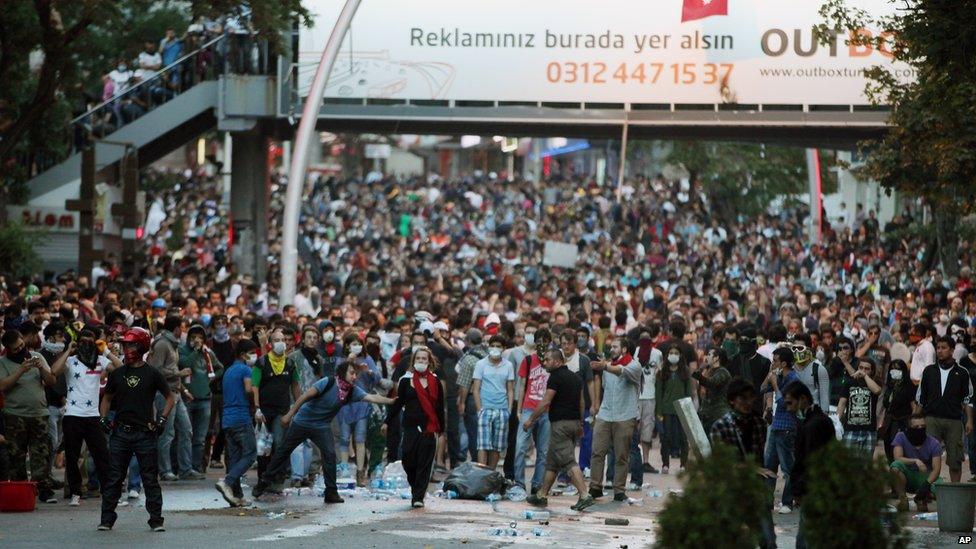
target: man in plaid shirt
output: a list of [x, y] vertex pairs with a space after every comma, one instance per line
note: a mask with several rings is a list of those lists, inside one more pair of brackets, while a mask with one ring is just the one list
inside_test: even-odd
[[[762, 386], [762, 392], [767, 395], [766, 415], [772, 411], [772, 421], [765, 450], [765, 467], [774, 473], [778, 467], [782, 468], [785, 481], [779, 514], [788, 514], [792, 512], [793, 498], [791, 475], [794, 462], [794, 450], [797, 425], [796, 416], [786, 408], [781, 389], [800, 379], [793, 370], [794, 356], [790, 348], [783, 346], [773, 350], [770, 371]], [[775, 488], [775, 477], [768, 482], [771, 490]]]
[[[756, 465], [758, 474], [767, 479], [771, 478], [775, 480], [775, 473], [763, 468], [766, 425], [762, 418], [754, 412], [755, 389], [751, 382], [737, 377], [731, 380], [727, 389], [727, 397], [732, 409], [714, 423], [710, 431], [710, 436], [713, 444], [726, 444], [736, 449], [742, 461], [746, 463], [751, 462]], [[772, 548], [776, 546], [771, 511], [772, 502], [770, 497], [760, 519], [763, 537], [761, 548]]]

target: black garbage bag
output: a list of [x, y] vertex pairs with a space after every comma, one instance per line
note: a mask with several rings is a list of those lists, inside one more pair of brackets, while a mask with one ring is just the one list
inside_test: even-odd
[[449, 490], [456, 492], [459, 499], [485, 500], [491, 493], [504, 494], [506, 483], [504, 476], [499, 472], [482, 467], [469, 462], [465, 462], [452, 470], [444, 481], [442, 488], [445, 492]]

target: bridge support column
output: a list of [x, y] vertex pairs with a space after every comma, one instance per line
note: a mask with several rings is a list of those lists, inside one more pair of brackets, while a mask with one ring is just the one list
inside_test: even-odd
[[230, 204], [234, 238], [233, 259], [239, 273], [251, 275], [256, 284], [265, 282], [267, 273], [268, 233], [268, 163], [267, 138], [258, 133], [248, 132], [235, 132], [232, 136], [233, 142], [231, 156], [231, 195]]

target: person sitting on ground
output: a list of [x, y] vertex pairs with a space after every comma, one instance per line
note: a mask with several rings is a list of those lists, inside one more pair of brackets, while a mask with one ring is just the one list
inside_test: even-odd
[[932, 498], [931, 485], [939, 480], [943, 462], [942, 453], [942, 446], [936, 438], [926, 433], [926, 417], [921, 413], [916, 413], [911, 416], [908, 430], [898, 433], [892, 441], [894, 460], [890, 464], [893, 487], [899, 501], [897, 508], [901, 513], [908, 510], [907, 492], [915, 494], [915, 500], [918, 511], [925, 512], [929, 509], [927, 505]]

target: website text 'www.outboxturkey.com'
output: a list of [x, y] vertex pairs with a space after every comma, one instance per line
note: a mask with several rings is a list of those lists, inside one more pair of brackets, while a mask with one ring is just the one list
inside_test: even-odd
[[[865, 69], [861, 68], [835, 68], [813, 67], [804, 67], [800, 68], [759, 68], [760, 75], [764, 77], [807, 78], [865, 78]], [[915, 78], [917, 73], [916, 69], [910, 68], [904, 69], [891, 69], [892, 75], [899, 79], [908, 79]]]

